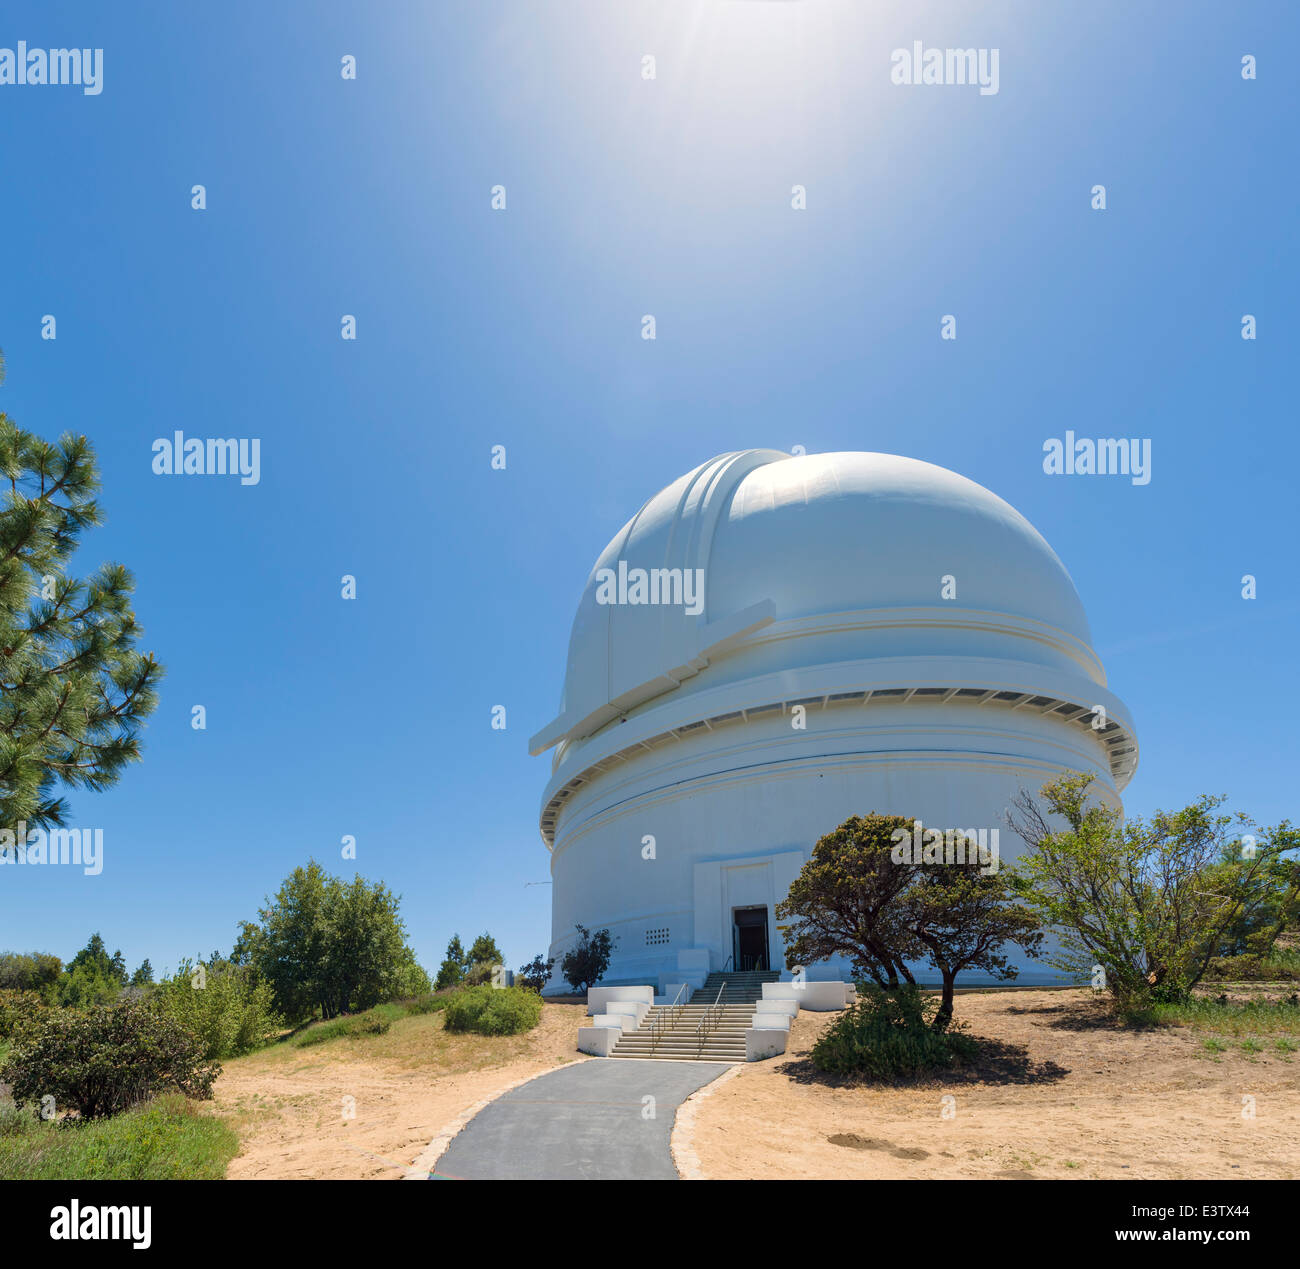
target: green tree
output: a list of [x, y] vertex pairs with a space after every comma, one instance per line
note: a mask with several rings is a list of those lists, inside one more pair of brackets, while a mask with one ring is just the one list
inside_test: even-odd
[[132, 607], [133, 581], [121, 564], [106, 563], [82, 581], [66, 571], [85, 530], [100, 523], [99, 482], [93, 450], [85, 436], [66, 433], [54, 444], [21, 429], [0, 412], [0, 468], [11, 483], [0, 510], [0, 826], [0, 849], [14, 855], [25, 843], [16, 842], [16, 825], [45, 829], [64, 825], [68, 806], [60, 791], [67, 788], [106, 789], [118, 780], [124, 767], [140, 757], [140, 729], [157, 704], [156, 688], [164, 670], [151, 654], [134, 649], [140, 633]]
[[1041, 790], [1045, 808], [1025, 791], [1017, 797], [1008, 822], [1031, 847], [1016, 864], [1025, 897], [1059, 933], [1060, 950], [1047, 959], [1060, 969], [1089, 978], [1100, 967], [1106, 986], [1123, 1012], [1141, 1012], [1151, 1002], [1184, 1000], [1203, 975], [1211, 959], [1230, 945], [1234, 928], [1249, 924], [1274, 891], [1260, 882], [1296, 842], [1296, 834], [1286, 821], [1272, 829], [1259, 829], [1247, 817], [1217, 813], [1224, 798], [1204, 796], [1183, 809], [1125, 821], [1120, 810], [1090, 799], [1092, 777], [1077, 773], [1048, 783]]
[[[869, 1012], [874, 1020], [906, 1018], [913, 1029], [945, 1030], [951, 1024], [957, 975], [976, 969], [1003, 981], [1018, 976], [1005, 950], [1014, 945], [1034, 957], [1042, 943], [1041, 918], [1018, 894], [997, 861], [980, 857], [976, 842], [962, 834], [943, 835], [943, 845], [925, 842], [927, 832], [917, 820], [874, 814], [852, 817], [820, 839], [777, 911], [778, 919], [790, 922], [786, 932], [787, 964], [791, 969], [835, 956], [848, 957], [855, 975], [870, 979], [885, 1001]], [[922, 1009], [911, 964], [926, 959], [941, 978], [940, 1006], [931, 1013]]]
[[197, 966], [188, 960], [182, 961], [175, 974], [160, 983], [150, 999], [201, 1041], [205, 1058], [226, 1058], [245, 1054], [269, 1042], [282, 1028], [282, 1021], [274, 1012], [272, 987], [249, 965], [239, 966], [215, 956], [203, 963], [203, 974], [196, 973]]
[[906, 860], [896, 863], [893, 856], [898, 833], [911, 834], [914, 826], [910, 818], [872, 814], [852, 817], [818, 840], [809, 859], [791, 885], [785, 900], [776, 907], [777, 920], [789, 922], [785, 937], [788, 968], [805, 966], [837, 956], [848, 957], [855, 977], [870, 979], [885, 992], [916, 983], [908, 964], [920, 959], [924, 949], [907, 922], [907, 908], [902, 898], [919, 876], [920, 865]]
[[108, 953], [101, 936], [97, 931], [89, 939], [86, 945], [71, 960], [55, 986], [55, 1002], [65, 1007], [79, 1008], [94, 1005], [111, 1003], [119, 994], [123, 985], [116, 972], [113, 959]]
[[476, 985], [488, 982], [492, 979], [495, 970], [503, 965], [505, 959], [490, 933], [485, 932], [476, 938], [466, 956], [464, 971], [464, 981], [470, 985]]
[[439, 968], [435, 982], [435, 990], [441, 991], [459, 985], [464, 977], [466, 958], [464, 949], [458, 934], [454, 934], [448, 944], [445, 956]]
[[546, 958], [539, 954], [530, 962], [517, 971], [515, 979], [516, 985], [525, 987], [540, 993], [550, 980], [555, 962], [554, 958]]
[[612, 954], [614, 943], [608, 928], [593, 932], [581, 925], [575, 925], [579, 935], [578, 943], [561, 959], [561, 972], [576, 992], [582, 992], [599, 981], [605, 972]]
[[48, 1001], [63, 970], [62, 961], [56, 956], [46, 953], [25, 954], [6, 952], [0, 954], [0, 990], [5, 989], [36, 992]]
[[965, 862], [924, 863], [906, 897], [906, 923], [941, 978], [941, 1000], [931, 1025], [934, 1030], [945, 1030], [953, 1017], [955, 985], [958, 974], [975, 969], [1003, 981], [1017, 978], [1018, 970], [1010, 964], [1005, 949], [1016, 946], [1032, 958], [1038, 955], [1044, 938], [1041, 916], [1020, 898], [1008, 872], [1000, 868], [990, 873], [967, 849]]
[[313, 860], [294, 870], [259, 913], [260, 924], [245, 922], [236, 946], [235, 959], [248, 962], [271, 987], [276, 1008], [288, 1021], [301, 1021], [319, 1011], [324, 1019], [365, 1008], [403, 994], [416, 979], [413, 974], [414, 955], [405, 942], [405, 927], [398, 913], [399, 899], [381, 882], [368, 882], [357, 874], [350, 883], [329, 875]]
[[154, 984], [154, 975], [150, 960], [146, 957], [131, 977], [130, 982], [131, 986], [138, 987], [148, 986]]

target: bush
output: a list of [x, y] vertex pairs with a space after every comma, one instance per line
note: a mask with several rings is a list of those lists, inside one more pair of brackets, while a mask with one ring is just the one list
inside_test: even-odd
[[450, 999], [445, 1012], [445, 1029], [452, 1032], [474, 1032], [486, 1035], [510, 1035], [530, 1030], [537, 1025], [541, 1015], [542, 999], [535, 992], [515, 987], [495, 988], [488, 986], [476, 986], [457, 991]]
[[10, 1039], [23, 1025], [34, 1023], [45, 1008], [42, 998], [35, 991], [0, 989], [0, 1040]]
[[200, 1112], [180, 1094], [169, 1094], [132, 1111], [107, 1119], [50, 1123], [0, 1108], [0, 1176], [10, 1179], [87, 1180], [221, 1179], [238, 1148], [238, 1139], [232, 1129], [215, 1116]]
[[11, 1084], [14, 1103], [40, 1109], [43, 1097], [52, 1096], [56, 1110], [74, 1109], [85, 1119], [113, 1115], [164, 1091], [176, 1091], [194, 1098], [208, 1098], [221, 1066], [204, 1060], [203, 1043], [167, 1014], [148, 1001], [127, 1001], [80, 1010], [50, 1010], [17, 1034], [0, 1073], [0, 1081]]
[[202, 1041], [204, 1057], [221, 1059], [245, 1054], [265, 1045], [283, 1029], [283, 1022], [273, 1009], [271, 985], [259, 979], [252, 968], [218, 961], [205, 966], [201, 978], [189, 962], [183, 962], [175, 976], [163, 981], [154, 992], [154, 998], [162, 1009]]
[[978, 1046], [957, 1024], [936, 1032], [931, 1025], [938, 1008], [937, 1001], [909, 987], [885, 992], [874, 986], [859, 985], [859, 1000], [848, 1008], [813, 1046], [811, 1057], [815, 1066], [824, 1071], [839, 1074], [863, 1074], [880, 1079], [910, 1079], [931, 1071], [945, 1069], [974, 1056]]
[[359, 1014], [341, 1016], [312, 1026], [295, 1037], [294, 1044], [298, 1047], [306, 1047], [344, 1037], [363, 1037], [385, 1034], [390, 1028], [392, 1023], [409, 1013], [403, 1004], [384, 1004]]
[[1212, 958], [1204, 976], [1207, 981], [1241, 982], [1248, 981], [1289, 981], [1300, 980], [1300, 958], [1293, 952], [1275, 951], [1272, 956], [1266, 957], [1250, 953], [1229, 957]]

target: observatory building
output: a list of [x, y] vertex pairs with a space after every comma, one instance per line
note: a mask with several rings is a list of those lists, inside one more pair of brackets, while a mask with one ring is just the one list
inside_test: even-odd
[[[920, 818], [929, 828], [998, 831], [1004, 861], [1024, 847], [1004, 822], [1012, 797], [1068, 770], [1094, 773], [1101, 795], [1115, 804], [1137, 765], [1137, 740], [1127, 709], [1109, 690], [1075, 586], [1050, 545], [1013, 507], [980, 485], [938, 466], [895, 455], [855, 452], [794, 456], [767, 449], [713, 457], [653, 496], [612, 539], [592, 570], [573, 622], [560, 714], [530, 742], [534, 754], [553, 748], [551, 777], [543, 794], [539, 827], [551, 854], [553, 991], [561, 991], [558, 961], [577, 939], [575, 925], [608, 929], [617, 941], [605, 983], [700, 983], [710, 970], [786, 969], [775, 909], [818, 840], [852, 814], [888, 813]], [[1051, 981], [1053, 973], [1030, 962], [1019, 982]], [[812, 966], [816, 977], [838, 977], [847, 965]]]

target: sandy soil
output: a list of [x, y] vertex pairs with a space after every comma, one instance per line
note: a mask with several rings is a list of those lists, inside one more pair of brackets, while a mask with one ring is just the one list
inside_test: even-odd
[[[959, 995], [955, 1014], [977, 1035], [997, 1038], [995, 1054], [976, 1071], [906, 1088], [853, 1085], [819, 1074], [807, 1058], [813, 1042], [837, 1015], [801, 1014], [794, 1023], [786, 1056], [746, 1066], [697, 1105], [689, 1144], [707, 1178], [1300, 1178], [1300, 1054], [1245, 1053], [1236, 1039], [1221, 1036], [1225, 1052], [1206, 1051], [1207, 1034], [1182, 1028], [1118, 1031], [1086, 991]], [[1255, 1119], [1242, 1118], [1244, 1097], [1255, 1098]]]
[[[229, 1119], [241, 1137], [241, 1153], [229, 1164], [228, 1178], [398, 1178], [438, 1133], [475, 1102], [492, 1096], [520, 1080], [577, 1059], [576, 1034], [586, 1009], [577, 1004], [547, 1004], [536, 1030], [512, 1037], [455, 1036], [443, 1031], [441, 1014], [399, 1020], [384, 1036], [347, 1039], [308, 1049], [282, 1046], [226, 1063], [215, 1087], [214, 1111]], [[345, 1098], [353, 1098], [354, 1118], [344, 1118]]]

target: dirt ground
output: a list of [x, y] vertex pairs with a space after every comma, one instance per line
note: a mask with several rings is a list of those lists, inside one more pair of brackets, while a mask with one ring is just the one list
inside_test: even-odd
[[971, 1033], [998, 1041], [978, 1070], [911, 1087], [866, 1087], [821, 1075], [807, 1058], [813, 1042], [838, 1015], [801, 1013], [794, 1023], [786, 1056], [749, 1065], [698, 1103], [691, 1143], [706, 1178], [1300, 1178], [1300, 1053], [1278, 1053], [1263, 1036], [1264, 1053], [1246, 1053], [1234, 1037], [1221, 1037], [1223, 1052], [1206, 1049], [1207, 1033], [1180, 1027], [1124, 1032], [1113, 1025], [1087, 991], [960, 994], [955, 1017], [969, 1022]]
[[578, 1058], [575, 1036], [586, 1011], [580, 1004], [547, 1004], [536, 1030], [512, 1038], [446, 1034], [440, 1013], [402, 1019], [382, 1036], [345, 1039], [303, 1049], [284, 1045], [226, 1063], [215, 1087], [214, 1111], [231, 1121], [241, 1139], [241, 1150], [228, 1168], [228, 1178], [398, 1178], [439, 1132], [469, 1107], [521, 1080]]

